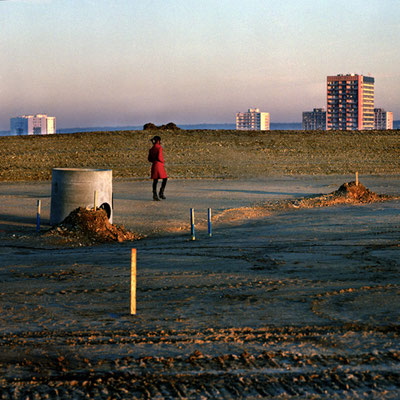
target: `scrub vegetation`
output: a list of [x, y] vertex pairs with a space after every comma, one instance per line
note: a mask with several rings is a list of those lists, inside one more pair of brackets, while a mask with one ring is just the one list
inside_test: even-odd
[[0, 166], [0, 181], [45, 181], [51, 179], [51, 170], [58, 167], [79, 168], [105, 168], [112, 169], [114, 178], [134, 178], [143, 179], [149, 177], [150, 164], [147, 160], [148, 150], [151, 146], [150, 138], [157, 134], [161, 136], [167, 173], [172, 178], [235, 178], [286, 175], [348, 174], [358, 170], [361, 174], [400, 174], [400, 131], [305, 132], [301, 131], [280, 131], [260, 132], [216, 130], [163, 131], [161, 135], [159, 130], [137, 131], [99, 132], [34, 136], [4, 137], [0, 138], [0, 153], [2, 162]]

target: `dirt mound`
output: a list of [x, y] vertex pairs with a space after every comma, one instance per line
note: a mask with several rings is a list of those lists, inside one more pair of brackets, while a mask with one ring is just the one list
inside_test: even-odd
[[243, 207], [228, 209], [224, 210], [218, 215], [213, 218], [213, 222], [228, 223], [242, 220], [258, 218], [267, 216], [274, 212], [285, 211], [289, 209], [311, 208], [320, 207], [327, 207], [342, 204], [355, 204], [379, 202], [395, 199], [397, 197], [386, 195], [375, 194], [359, 182], [357, 186], [355, 180], [342, 185], [335, 191], [328, 194], [304, 197], [292, 200], [287, 200], [272, 202], [268, 202], [251, 207]]
[[357, 184], [355, 181], [350, 181], [352, 182], [345, 183], [339, 187], [339, 188], [336, 192], [332, 193], [337, 196], [343, 196], [346, 198], [361, 202], [371, 202], [379, 200], [383, 197], [382, 196], [370, 191], [370, 190], [360, 183]]
[[110, 223], [105, 210], [101, 209], [92, 209], [80, 207], [71, 212], [61, 223], [45, 234], [49, 236], [61, 238], [63, 242], [81, 245], [89, 245], [116, 241], [119, 242], [136, 240], [143, 237], [139, 234], [129, 231], [123, 226], [114, 225]]
[[164, 125], [158, 126], [152, 123], [147, 123], [143, 126], [143, 130], [172, 130], [174, 131], [181, 130], [175, 123], [171, 122], [168, 123]]
[[392, 196], [377, 194], [371, 191], [362, 184], [351, 181], [342, 185], [335, 191], [329, 194], [311, 197], [307, 197], [291, 201], [288, 203], [289, 208], [302, 208], [321, 207], [330, 206], [338, 204], [351, 204], [368, 203], [384, 201], [392, 199]]

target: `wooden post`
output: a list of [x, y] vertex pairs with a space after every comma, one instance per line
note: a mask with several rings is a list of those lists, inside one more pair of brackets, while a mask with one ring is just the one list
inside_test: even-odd
[[358, 186], [359, 182], [358, 175], [358, 171], [356, 171], [356, 186]]
[[137, 253], [136, 249], [132, 248], [131, 251], [131, 302], [130, 309], [131, 315], [135, 315], [136, 313], [136, 269], [137, 257]]
[[192, 207], [190, 210], [191, 229], [191, 234], [192, 240], [195, 240], [195, 225], [194, 214], [194, 210]]
[[37, 200], [37, 217], [36, 232], [39, 232], [40, 230], [40, 220], [41, 204], [41, 200]]
[[208, 231], [209, 237], [212, 237], [212, 233], [211, 216], [211, 208], [208, 208]]
[[97, 191], [95, 191], [94, 194], [94, 209], [96, 212], [97, 206]]

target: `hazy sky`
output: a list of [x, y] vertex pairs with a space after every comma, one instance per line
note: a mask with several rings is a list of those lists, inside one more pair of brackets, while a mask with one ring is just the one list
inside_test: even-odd
[[163, 123], [171, 121], [178, 123], [234, 123], [234, 113], [255, 106], [270, 113], [272, 122], [301, 122], [301, 112], [326, 105], [326, 76], [342, 73], [370, 74], [375, 77], [375, 105], [394, 112], [394, 119], [400, 119], [400, 0], [106, 0], [0, 0], [0, 130], [9, 130], [9, 117], [27, 113], [46, 113], [57, 117], [57, 127], [140, 125], [146, 122]]

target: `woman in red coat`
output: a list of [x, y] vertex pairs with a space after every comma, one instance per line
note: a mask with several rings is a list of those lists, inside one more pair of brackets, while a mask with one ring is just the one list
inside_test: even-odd
[[[153, 179], [153, 201], [160, 201], [160, 199], [167, 199], [164, 195], [164, 191], [167, 183], [167, 175], [164, 168], [163, 150], [161, 146], [161, 138], [158, 136], [154, 136], [151, 140], [153, 147], [149, 150], [148, 161], [152, 163], [151, 172], [151, 179]], [[162, 183], [158, 197], [157, 193], [157, 189], [158, 179], [162, 179]]]

